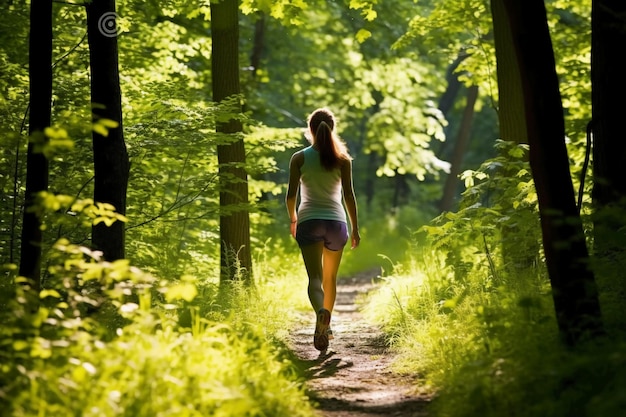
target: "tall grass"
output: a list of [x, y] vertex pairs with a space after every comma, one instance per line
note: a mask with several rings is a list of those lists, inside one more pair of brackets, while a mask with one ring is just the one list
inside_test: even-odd
[[[384, 285], [369, 297], [364, 310], [370, 319], [381, 324], [392, 347], [399, 355], [394, 367], [399, 372], [421, 375], [423, 384], [437, 393], [432, 410], [435, 416], [560, 416], [626, 416], [626, 357], [624, 340], [615, 340], [589, 345], [577, 350], [565, 349], [560, 342], [549, 292], [537, 293], [537, 288], [529, 284], [534, 277], [509, 275], [515, 285], [492, 288], [476, 285], [471, 290], [454, 281], [452, 272], [441, 268], [437, 261], [425, 258], [404, 274], [386, 277]], [[477, 282], [484, 277], [469, 275], [466, 280]]]
[[22, 284], [14, 287], [14, 296], [5, 295], [1, 315], [4, 325], [0, 331], [2, 365], [0, 369], [0, 404], [4, 416], [254, 416], [313, 416], [313, 410], [305, 394], [302, 377], [290, 360], [279, 338], [291, 322], [287, 311], [301, 303], [286, 276], [275, 275], [254, 290], [235, 284], [227, 291], [219, 291], [210, 281], [201, 282], [189, 277], [165, 282], [143, 273], [124, 261], [108, 263], [97, 260], [97, 255], [84, 248], [62, 242], [56, 246], [51, 268], [52, 274], [35, 310], [28, 301], [28, 287]]
[[[504, 159], [487, 162], [479, 174], [485, 181], [477, 186], [468, 188], [458, 213], [445, 213], [423, 229], [429, 239], [414, 254], [412, 261], [396, 266], [378, 290], [369, 296], [364, 310], [370, 319], [381, 325], [393, 349], [397, 352], [396, 370], [417, 375], [437, 394], [431, 410], [434, 416], [449, 417], [535, 417], [591, 417], [626, 416], [626, 341], [621, 330], [614, 330], [615, 324], [623, 322], [623, 313], [616, 308], [624, 303], [623, 293], [600, 294], [609, 335], [571, 350], [560, 342], [547, 273], [541, 257], [540, 240], [535, 196], [524, 165]], [[605, 275], [604, 280], [622, 283], [620, 275]], [[502, 171], [511, 170], [514, 175], [500, 176]]]

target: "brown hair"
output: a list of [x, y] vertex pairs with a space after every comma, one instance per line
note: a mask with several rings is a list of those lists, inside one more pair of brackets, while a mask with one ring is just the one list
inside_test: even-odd
[[342, 161], [351, 159], [345, 144], [334, 132], [335, 124], [335, 119], [333, 113], [329, 110], [325, 108], [319, 108], [312, 112], [308, 119], [309, 130], [312, 135], [312, 144], [315, 145], [320, 155], [320, 160], [323, 167], [328, 170], [331, 170], [339, 167]]

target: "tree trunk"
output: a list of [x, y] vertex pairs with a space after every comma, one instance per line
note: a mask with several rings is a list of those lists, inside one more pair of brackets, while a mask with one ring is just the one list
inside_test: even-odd
[[257, 12], [257, 20], [255, 21], [255, 25], [253, 47], [250, 58], [250, 62], [252, 74], [252, 78], [255, 79], [260, 68], [261, 64], [262, 53], [265, 46], [265, 14], [262, 12]]
[[[455, 71], [462, 62], [470, 56], [467, 52], [462, 51], [452, 63], [447, 67], [446, 76], [447, 85], [446, 89], [440, 98], [438, 105], [438, 109], [442, 112], [444, 118], [448, 119], [450, 111], [454, 105], [458, 94], [462, 86], [463, 86], [459, 79], [459, 75]], [[448, 139], [439, 143], [436, 154], [440, 159], [446, 159], [447, 149], [451, 143]]]
[[[500, 139], [518, 144], [525, 144], [529, 142], [526, 124], [524, 102], [519, 62], [513, 46], [513, 36], [503, 0], [491, 0], [491, 7], [496, 57], [497, 63], [498, 99], [497, 111], [499, 124]], [[534, 265], [539, 251], [539, 243], [535, 238], [522, 235], [521, 239], [517, 228], [505, 227], [500, 229], [502, 234], [502, 256], [505, 267], [514, 271], [524, 270]], [[501, 200], [502, 212], [511, 212], [515, 210], [512, 205], [512, 201]], [[503, 154], [502, 157], [509, 158], [508, 154]]]
[[52, 2], [45, 0], [32, 0], [30, 12], [29, 67], [30, 86], [29, 139], [27, 154], [27, 165], [25, 197], [21, 238], [21, 252], [19, 274], [29, 279], [34, 291], [39, 292], [41, 285], [41, 278], [42, 232], [40, 220], [35, 213], [29, 211], [37, 193], [48, 190], [48, 162], [42, 151], [35, 151], [38, 141], [40, 146], [46, 139], [42, 131], [51, 124], [52, 79]]
[[448, 114], [455, 102], [459, 91], [461, 90], [462, 84], [459, 80], [459, 76], [455, 71], [462, 62], [470, 56], [467, 52], [463, 51], [457, 57], [450, 65], [447, 70], [446, 74], [447, 88], [439, 100], [438, 107], [445, 117], [447, 118]]
[[528, 143], [528, 135], [526, 126], [524, 102], [518, 58], [512, 46], [514, 42], [512, 29], [508, 21], [505, 5], [505, 0], [492, 0], [491, 5], [497, 65], [496, 69], [498, 82], [498, 114], [500, 138], [505, 141], [511, 141], [517, 143]]
[[[250, 225], [248, 207], [248, 189], [247, 174], [245, 168], [245, 145], [241, 137], [242, 127], [240, 120], [231, 117], [230, 121], [217, 123], [216, 132], [231, 135], [238, 138], [227, 144], [218, 145], [218, 155], [220, 190], [220, 262], [221, 268], [220, 277], [222, 283], [237, 279], [245, 281], [248, 285], [252, 283], [252, 269], [250, 239]], [[240, 95], [239, 70], [239, 49], [238, 0], [222, 0], [218, 2], [211, 2], [212, 48], [212, 80], [213, 100], [219, 104], [224, 104], [226, 99]], [[235, 104], [232, 112], [241, 113], [241, 104]]]
[[622, 50], [626, 37], [626, 3], [622, 0], [594, 0], [592, 4], [592, 59], [591, 64], [593, 123], [593, 169], [594, 179], [593, 198], [597, 208], [601, 208], [611, 204], [618, 203], [626, 197], [626, 182], [623, 170], [626, 163], [626, 135], [623, 122], [624, 106], [620, 104], [626, 95], [626, 83], [623, 70], [621, 56], [616, 56], [617, 51]]
[[[115, 0], [98, 0], [89, 2], [86, 6], [91, 75], [91, 98], [94, 124], [103, 119], [113, 120], [118, 123], [117, 127], [108, 129], [108, 136], [99, 131], [94, 130], [92, 135], [94, 164], [94, 201], [113, 205], [118, 213], [126, 214], [126, 197], [129, 173], [129, 161], [123, 133], [120, 84], [119, 79], [117, 36], [115, 22]], [[125, 224], [120, 221], [116, 221], [110, 226], [100, 223], [92, 227], [92, 244], [94, 248], [103, 252], [104, 259], [110, 261], [125, 258]]]
[[576, 205], [565, 142], [565, 132], [563, 111], [550, 36], [547, 22], [545, 6], [542, 0], [504, 0], [505, 9], [512, 35], [512, 45], [519, 63], [527, 129], [530, 148], [529, 158], [538, 197], [544, 248], [559, 330], [566, 345], [574, 346], [586, 338], [602, 333], [602, 323], [594, 276], [588, 268], [588, 253], [579, 214]]
[[395, 174], [392, 178], [394, 185], [394, 192], [392, 200], [392, 209], [395, 210], [404, 205], [408, 203], [409, 200], [410, 188], [408, 184], [406, 174], [402, 174], [398, 173], [398, 170], [395, 170]]
[[470, 137], [472, 123], [474, 115], [474, 110], [478, 95], [478, 86], [473, 86], [468, 89], [466, 104], [455, 145], [451, 161], [450, 173], [448, 175], [444, 187], [443, 194], [439, 207], [441, 211], [449, 211], [453, 205], [454, 198], [457, 194], [457, 190], [460, 183], [458, 176], [460, 173], [463, 160]]
[[376, 169], [378, 165], [378, 155], [374, 152], [370, 152], [367, 157], [367, 163], [366, 176], [364, 188], [365, 188], [366, 202], [366, 206], [369, 210], [374, 199], [375, 191], [375, 183], [377, 179], [376, 174]]
[[[614, 309], [626, 309], [626, 278], [623, 273], [626, 266], [624, 258], [624, 226], [626, 222], [626, 183], [623, 170], [626, 165], [626, 140], [623, 123], [624, 106], [620, 104], [626, 95], [626, 85], [623, 72], [621, 51], [626, 41], [626, 3], [622, 0], [593, 0], [592, 5], [592, 39], [591, 62], [592, 107], [593, 157], [593, 188], [592, 195], [594, 211], [594, 255], [604, 273], [598, 276], [598, 284], [603, 300]], [[617, 322], [606, 325], [624, 329], [626, 319], [622, 317]]]

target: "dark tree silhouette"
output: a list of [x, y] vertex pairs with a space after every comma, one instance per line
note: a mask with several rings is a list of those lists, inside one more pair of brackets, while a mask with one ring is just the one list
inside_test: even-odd
[[[519, 144], [529, 144], [525, 115], [524, 101], [518, 57], [513, 46], [512, 30], [507, 15], [503, 0], [491, 0], [491, 6], [494, 40], [496, 50], [498, 89], [498, 125], [501, 139]], [[516, 270], [525, 269], [535, 264], [536, 256], [540, 249], [539, 242], [529, 239], [520, 239], [517, 226], [513, 228], [507, 227], [501, 229], [502, 237], [502, 253], [504, 264], [508, 269]], [[513, 201], [503, 201], [503, 210], [513, 211]], [[503, 157], [508, 158], [506, 152]]]
[[475, 111], [475, 106], [478, 96], [478, 86], [472, 86], [467, 89], [466, 103], [453, 151], [451, 162], [450, 171], [447, 176], [439, 206], [441, 211], [450, 211], [454, 202], [454, 198], [457, 194], [457, 190], [460, 183], [458, 176], [461, 172], [462, 163], [469, 143], [471, 128]]
[[624, 172], [626, 161], [626, 134], [623, 123], [624, 106], [620, 104], [626, 95], [626, 83], [621, 60], [616, 55], [616, 51], [621, 51], [626, 40], [626, 2], [619, 0], [593, 0], [592, 5], [592, 40], [591, 65], [593, 124], [593, 165], [594, 183], [593, 194], [594, 202], [598, 209], [617, 202], [623, 204], [626, 197], [626, 184]]
[[[115, 17], [115, 0], [98, 0], [88, 2], [86, 7], [91, 76], [91, 98], [94, 124], [103, 119], [113, 120], [118, 123], [117, 127], [108, 129], [108, 134], [104, 135], [98, 130], [93, 130], [94, 178], [94, 201], [113, 205], [118, 213], [125, 214], [126, 206], [126, 196], [129, 173], [129, 161], [123, 133], [118, 61], [118, 50]], [[92, 243], [94, 248], [103, 252], [104, 258], [108, 260], [125, 258], [125, 237], [124, 222], [116, 221], [110, 226], [100, 223], [92, 227]]]
[[[248, 207], [248, 185], [245, 167], [245, 151], [244, 142], [241, 136], [242, 124], [234, 114], [226, 121], [217, 122], [216, 132], [234, 136], [232, 141], [218, 146], [219, 179], [220, 183], [220, 247], [221, 281], [225, 282], [238, 278], [250, 283], [252, 278], [252, 267], [250, 241], [250, 225]], [[229, 98], [236, 98], [240, 93], [238, 40], [239, 42], [238, 0], [222, 0], [218, 2], [211, 2], [212, 60], [212, 85], [213, 99], [216, 103], [225, 104]], [[234, 104], [231, 109], [233, 113], [241, 113], [241, 104]]]
[[42, 151], [36, 149], [38, 145], [42, 145], [46, 140], [43, 131], [51, 123], [52, 77], [52, 2], [48, 0], [32, 0], [30, 14], [29, 62], [30, 91], [29, 132], [30, 138], [27, 153], [27, 163], [25, 198], [21, 239], [21, 252], [19, 274], [30, 279], [34, 290], [38, 291], [40, 287], [41, 276], [42, 234], [40, 220], [34, 212], [29, 211], [38, 192], [46, 191], [48, 187], [48, 162]]
[[[602, 300], [616, 308], [626, 309], [626, 278], [623, 273], [625, 265], [624, 250], [626, 215], [626, 182], [623, 170], [626, 165], [626, 137], [623, 124], [624, 106], [620, 104], [626, 94], [626, 84], [623, 73], [622, 56], [615, 51], [621, 51], [626, 41], [626, 2], [618, 0], [593, 0], [592, 5], [592, 40], [591, 59], [592, 115], [591, 129], [593, 140], [593, 186], [592, 195], [593, 205], [594, 241], [593, 252], [595, 264], [602, 273], [598, 275], [597, 280]], [[612, 323], [605, 323], [608, 328], [624, 328], [626, 318]]]
[[530, 148], [529, 158], [538, 197], [544, 248], [559, 329], [565, 343], [573, 347], [584, 339], [602, 333], [602, 323], [594, 276], [588, 266], [589, 256], [573, 190], [566, 147], [563, 111], [551, 40], [547, 23], [545, 6], [542, 0], [504, 0], [505, 15], [510, 26], [512, 45], [519, 67], [525, 118]]

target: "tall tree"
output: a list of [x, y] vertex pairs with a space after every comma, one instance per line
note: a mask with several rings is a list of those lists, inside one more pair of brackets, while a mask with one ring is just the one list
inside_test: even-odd
[[244, 140], [242, 136], [242, 124], [238, 117], [242, 109], [238, 96], [240, 92], [239, 69], [239, 30], [238, 15], [239, 5], [237, 0], [219, 0], [211, 2], [212, 60], [212, 85], [213, 99], [216, 103], [228, 105], [229, 114], [226, 121], [218, 121], [216, 128], [218, 133], [232, 136], [218, 147], [219, 178], [220, 186], [220, 248], [221, 282], [240, 278], [249, 284], [252, 279], [252, 267], [250, 241], [250, 225], [248, 207], [248, 188]]
[[[451, 112], [457, 100], [457, 97], [463, 86], [463, 84], [460, 79], [461, 74], [457, 70], [462, 63], [470, 56], [465, 50], [461, 50], [452, 63], [448, 65], [446, 72], [446, 88], [438, 102], [438, 107], [445, 119], [448, 120]], [[439, 142], [437, 152], [438, 157], [445, 160], [446, 158], [443, 156], [447, 154], [449, 146], [455, 144], [448, 137], [445, 141]]]
[[601, 316], [594, 276], [588, 265], [589, 258], [582, 226], [576, 205], [565, 142], [565, 131], [563, 111], [551, 40], [547, 22], [545, 6], [542, 0], [503, 0], [505, 21], [510, 25], [512, 46], [518, 63], [525, 114], [525, 120], [530, 148], [529, 158], [538, 198], [544, 249], [559, 329], [565, 343], [572, 347], [587, 337], [599, 334], [602, 330]]
[[[626, 164], [626, 143], [623, 122], [624, 105], [620, 105], [626, 93], [626, 85], [621, 67], [621, 56], [615, 52], [622, 50], [626, 39], [626, 2], [618, 0], [593, 0], [592, 5], [592, 38], [591, 61], [593, 153], [593, 185], [592, 196], [594, 211], [594, 257], [605, 273], [598, 277], [598, 283], [603, 300], [622, 308], [626, 308], [626, 278], [622, 275], [625, 264], [624, 253], [624, 230], [626, 211], [626, 182], [624, 178], [623, 168]], [[621, 323], [607, 323], [607, 327], [614, 326], [624, 328], [624, 318]]]
[[[498, 103], [497, 108], [499, 133], [502, 140], [523, 144], [529, 143], [525, 114], [523, 91], [521, 80], [520, 67], [516, 51], [512, 48], [513, 38], [512, 28], [508, 22], [504, 0], [491, 0], [490, 5], [492, 17], [495, 49], [498, 90]], [[532, 265], [539, 250], [539, 243], [531, 239], [519, 239], [520, 234], [510, 227], [502, 228], [502, 251], [504, 263], [508, 268], [517, 269], [524, 269]], [[502, 208], [508, 211], [514, 211], [513, 202], [504, 202], [507, 206]]]
[[498, 96], [498, 116], [500, 136], [502, 140], [518, 143], [528, 143], [528, 137], [524, 112], [524, 100], [521, 81], [520, 68], [516, 51], [511, 47], [513, 43], [513, 33], [507, 17], [505, 6], [505, 0], [491, 0], [491, 8], [496, 58], [497, 62]]
[[[93, 0], [86, 4], [91, 76], [91, 97], [94, 127], [93, 131], [94, 179], [94, 200], [98, 203], [105, 203], [113, 205], [119, 214], [126, 214], [126, 196], [129, 173], [129, 162], [122, 125], [121, 92], [119, 78], [118, 53], [115, 0]], [[95, 249], [102, 251], [105, 259], [110, 260], [125, 258], [125, 231], [123, 222], [116, 221], [109, 226], [102, 222], [92, 226], [92, 243]], [[116, 127], [104, 121], [115, 121]]]
[[30, 14], [29, 69], [30, 86], [29, 139], [27, 154], [27, 165], [25, 199], [21, 240], [21, 253], [19, 274], [30, 279], [34, 290], [39, 290], [41, 277], [42, 231], [40, 221], [36, 213], [30, 210], [37, 193], [48, 189], [48, 162], [40, 147], [46, 140], [43, 130], [51, 124], [52, 79], [52, 2], [48, 0], [32, 0]]
[[[622, 120], [625, 106], [619, 105], [626, 93], [626, 85], [620, 65], [615, 61], [615, 51], [620, 50], [626, 41], [626, 2], [618, 0], [594, 0], [592, 4], [592, 47], [591, 60], [593, 131], [593, 170], [594, 178], [593, 199], [597, 209], [616, 204], [623, 204], [626, 197], [626, 182], [624, 178], [623, 168], [626, 161], [626, 140]], [[605, 226], [600, 219], [596, 226], [601, 227]], [[610, 229], [616, 225], [605, 225]]]
[[454, 146], [453, 154], [450, 163], [450, 171], [447, 175], [442, 197], [439, 204], [440, 211], [448, 211], [452, 208], [454, 199], [457, 193], [458, 186], [460, 183], [458, 176], [461, 172], [462, 162], [469, 142], [472, 123], [475, 111], [475, 106], [478, 96], [478, 86], [472, 86], [467, 89], [466, 103], [456, 140]]

